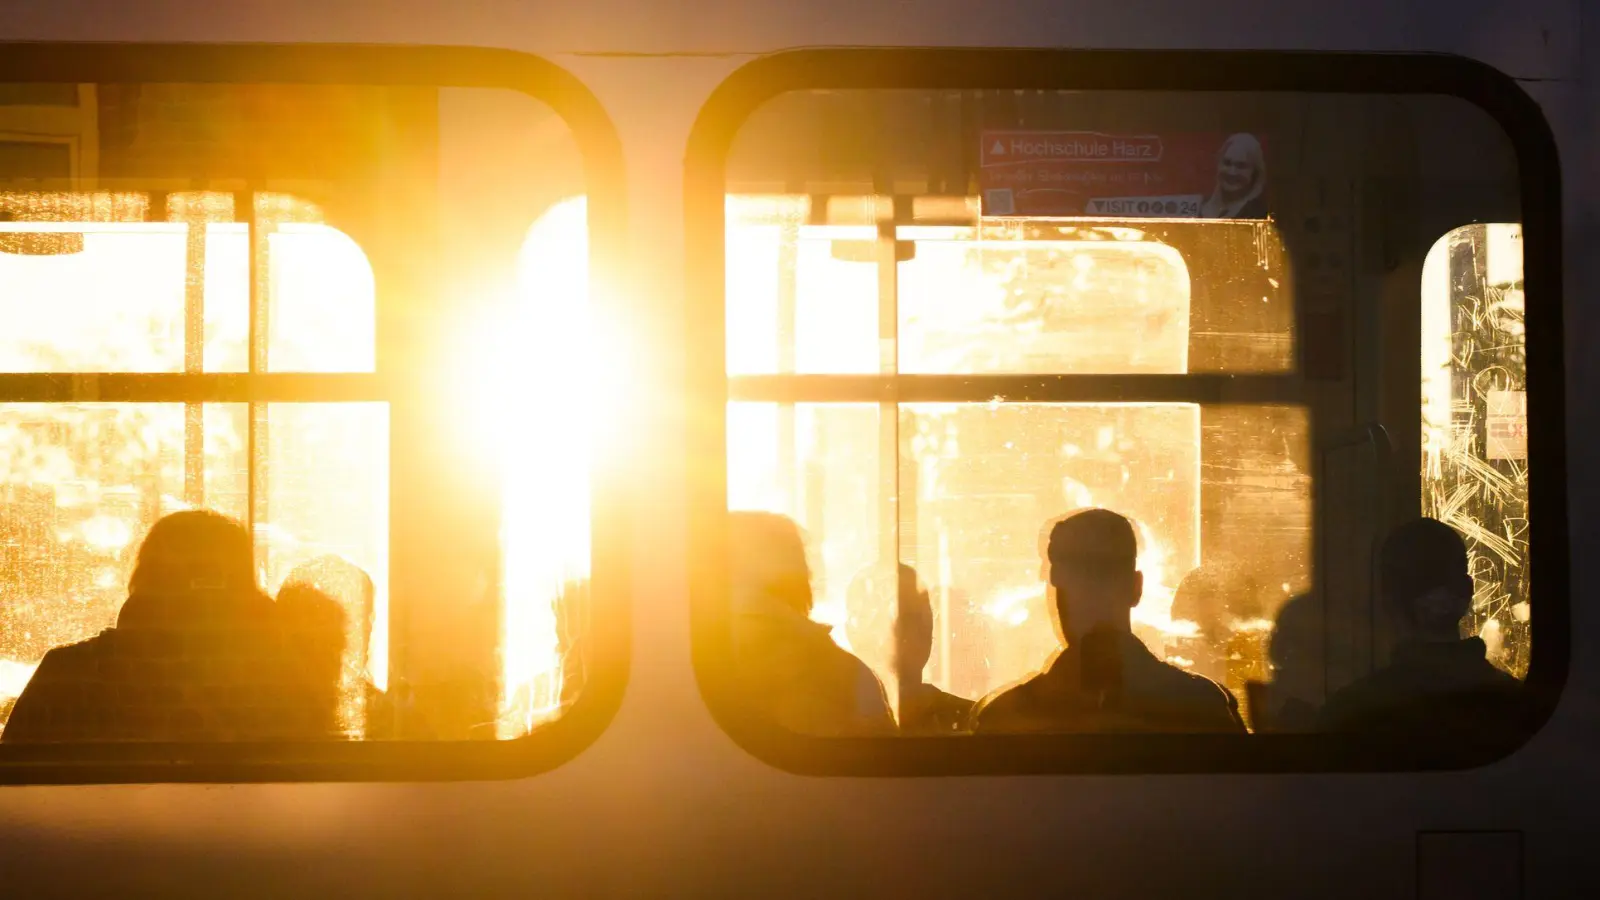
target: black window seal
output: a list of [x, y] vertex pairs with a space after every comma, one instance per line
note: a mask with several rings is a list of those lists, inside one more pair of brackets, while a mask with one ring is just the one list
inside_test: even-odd
[[[502, 741], [412, 741], [176, 744], [160, 743], [0, 744], [0, 784], [226, 783], [504, 780], [531, 776], [554, 769], [577, 756], [604, 732], [620, 706], [628, 678], [630, 630], [626, 511], [619, 493], [597, 479], [592, 488], [592, 541], [588, 680], [567, 713], [521, 738]], [[583, 160], [592, 272], [615, 271], [621, 256], [627, 207], [621, 140], [600, 102], [576, 76], [547, 60], [519, 52], [486, 48], [337, 44], [0, 42], [0, 83], [77, 83], [314, 84], [506, 89], [522, 92], [547, 105], [570, 126]], [[0, 375], [0, 402], [129, 401], [301, 401], [336, 402], [383, 398], [387, 393], [376, 374], [238, 374], [52, 373]]]
[[[795, 774], [863, 776], [1369, 772], [1461, 770], [1489, 765], [1519, 750], [1550, 719], [1566, 682], [1570, 653], [1570, 628], [1562, 301], [1561, 190], [1556, 142], [1539, 106], [1510, 77], [1479, 61], [1445, 54], [1367, 54], [1263, 51], [1048, 50], [917, 48], [794, 49], [755, 59], [725, 79], [704, 105], [690, 134], [685, 171], [686, 315], [689, 404], [686, 444], [693, 661], [700, 690], [713, 717], [736, 744], [770, 765]], [[782, 399], [786, 388], [776, 380], [731, 393], [725, 369], [725, 204], [727, 159], [738, 130], [760, 105], [785, 92], [828, 89], [1217, 91], [1445, 95], [1471, 102], [1497, 121], [1517, 153], [1524, 251], [1530, 418], [1529, 457], [1538, 470], [1530, 485], [1530, 526], [1539, 536], [1530, 549], [1530, 566], [1538, 572], [1537, 631], [1526, 682], [1527, 728], [1465, 746], [1412, 746], [1393, 740], [1336, 735], [1096, 735], [828, 738], [796, 734], [756, 714], [742, 701], [733, 682], [725, 547], [727, 518], [725, 404], [732, 399]], [[869, 401], [894, 387], [867, 375], [840, 392]], [[1045, 380], [1017, 378], [1019, 388]], [[918, 377], [900, 376], [902, 388]]]

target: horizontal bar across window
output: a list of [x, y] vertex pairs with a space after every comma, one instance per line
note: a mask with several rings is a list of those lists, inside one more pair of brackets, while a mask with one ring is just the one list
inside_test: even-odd
[[775, 375], [737, 376], [728, 379], [728, 395], [730, 400], [789, 402], [1107, 402], [1294, 403], [1303, 401], [1304, 385], [1299, 378], [1277, 375], [1167, 374], [1132, 374], [1128, 375], [1054, 375], [1050, 376], [970, 375]]
[[179, 373], [95, 373], [89, 374], [15, 373], [0, 375], [0, 402], [66, 403], [71, 402], [305, 402], [380, 401], [387, 398], [390, 386], [382, 377], [369, 373], [231, 373], [201, 374]]

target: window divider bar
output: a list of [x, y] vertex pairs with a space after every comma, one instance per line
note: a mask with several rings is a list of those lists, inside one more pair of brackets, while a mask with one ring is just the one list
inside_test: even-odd
[[1196, 403], [1213, 404], [1305, 403], [1303, 381], [1294, 375], [1162, 374], [1100, 375], [738, 375], [728, 378], [728, 398], [735, 401], [873, 403], [940, 402], [963, 403], [1000, 402]]
[[[261, 282], [265, 269], [261, 259], [267, 248], [262, 236], [263, 219], [253, 191], [246, 189], [234, 192], [233, 209], [235, 220], [245, 222], [248, 237], [247, 266], [248, 313], [247, 352], [248, 375], [255, 377], [267, 369], [266, 350], [267, 333], [266, 312]], [[257, 522], [266, 518], [266, 510], [259, 508], [265, 500], [265, 405], [252, 400], [247, 405], [247, 479], [246, 523], [253, 540], [257, 534]], [[258, 553], [257, 564], [260, 569], [266, 570], [265, 545], [256, 540]]]
[[[191, 210], [183, 209], [186, 229], [184, 296], [184, 373], [189, 374], [202, 372], [204, 368], [205, 323], [204, 316], [205, 272], [208, 230], [206, 217], [193, 215]], [[205, 441], [203, 408], [198, 403], [185, 404], [184, 447], [184, 502], [194, 508], [202, 508], [205, 504]], [[150, 199], [151, 221], [166, 222], [174, 218], [168, 191], [152, 192]]]
[[393, 392], [392, 381], [372, 373], [81, 373], [0, 373], [0, 403], [229, 403], [386, 401]]

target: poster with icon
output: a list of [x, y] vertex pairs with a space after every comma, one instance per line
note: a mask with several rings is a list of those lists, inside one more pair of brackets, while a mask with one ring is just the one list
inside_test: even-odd
[[1260, 135], [1246, 132], [1138, 134], [1067, 131], [984, 130], [980, 135], [979, 171], [983, 216], [1081, 216], [1119, 218], [1183, 218], [1262, 219], [1270, 217], [1265, 139]]

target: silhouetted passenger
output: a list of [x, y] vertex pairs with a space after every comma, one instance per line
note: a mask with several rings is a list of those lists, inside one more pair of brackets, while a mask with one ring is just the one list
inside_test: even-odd
[[1130, 614], [1142, 597], [1143, 577], [1136, 567], [1137, 543], [1133, 528], [1126, 518], [1104, 509], [1089, 509], [1055, 522], [1044, 552], [1060, 635], [1067, 644], [1040, 675], [984, 700], [974, 714], [976, 732], [1245, 732], [1234, 697], [1216, 683], [1161, 661], [1132, 634]]
[[1290, 598], [1278, 612], [1268, 643], [1268, 657], [1272, 674], [1271, 683], [1254, 681], [1246, 685], [1250, 695], [1251, 725], [1256, 732], [1307, 732], [1315, 729], [1319, 708], [1324, 696], [1323, 639], [1324, 620], [1321, 606], [1314, 596], [1308, 594]]
[[280, 589], [276, 602], [278, 620], [292, 657], [298, 659], [307, 694], [307, 713], [319, 733], [332, 735], [350, 730], [340, 713], [345, 691], [344, 663], [347, 646], [347, 617], [345, 609], [337, 599], [310, 583], [290, 581]]
[[316, 592], [334, 602], [343, 612], [343, 654], [339, 671], [341, 701], [360, 709], [361, 735], [367, 739], [383, 739], [393, 737], [395, 732], [394, 711], [390, 693], [378, 688], [370, 668], [370, 648], [375, 616], [375, 587], [371, 578], [363, 569], [338, 555], [324, 555], [297, 566], [284, 581], [278, 596], [280, 605], [289, 595], [308, 590]]
[[803, 540], [797, 526], [788, 518], [768, 513], [732, 513], [728, 524], [733, 611], [732, 632], [736, 676], [755, 706], [792, 731], [815, 735], [890, 734], [896, 728], [881, 685], [867, 666], [834, 643], [827, 626], [809, 619], [813, 598]]
[[916, 573], [909, 565], [899, 564], [898, 606], [895, 624], [894, 663], [898, 688], [899, 721], [902, 732], [916, 734], [938, 734], [959, 732], [967, 729], [974, 702], [946, 692], [921, 680], [931, 655], [934, 623], [929, 593], [920, 583]]
[[1191, 571], [1182, 580], [1175, 591], [1170, 615], [1172, 619], [1192, 622], [1199, 628], [1195, 636], [1178, 641], [1184, 656], [1194, 661], [1189, 670], [1214, 681], [1223, 682], [1226, 672], [1226, 657], [1229, 633], [1228, 582], [1217, 569], [1202, 566]]
[[1452, 528], [1436, 520], [1424, 518], [1399, 526], [1385, 539], [1379, 553], [1379, 586], [1384, 609], [1392, 616], [1398, 641], [1388, 664], [1334, 694], [1323, 708], [1318, 726], [1326, 730], [1412, 734], [1450, 732], [1454, 738], [1465, 740], [1515, 726], [1522, 709], [1520, 681], [1487, 662], [1485, 642], [1476, 637], [1461, 638], [1460, 622], [1470, 611], [1473, 589], [1465, 544]]
[[84, 641], [50, 650], [16, 703], [2, 738], [8, 742], [144, 740], [182, 742], [301, 739], [320, 735], [307, 678], [287, 644], [272, 601], [256, 585], [250, 535], [241, 524], [210, 511], [186, 511], [167, 516], [154, 524], [139, 550], [129, 590], [114, 627]]

